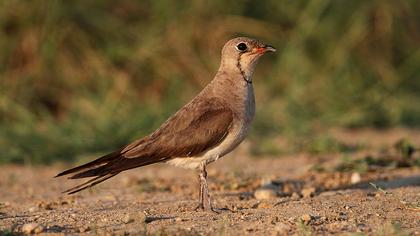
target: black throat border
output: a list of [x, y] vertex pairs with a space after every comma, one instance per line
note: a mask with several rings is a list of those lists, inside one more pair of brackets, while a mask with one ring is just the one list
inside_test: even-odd
[[240, 53], [237, 60], [237, 67], [241, 74], [243, 80], [248, 84], [252, 84], [252, 80], [248, 80], [246, 77], [244, 70], [243, 70], [240, 62], [241, 60], [242, 53]]

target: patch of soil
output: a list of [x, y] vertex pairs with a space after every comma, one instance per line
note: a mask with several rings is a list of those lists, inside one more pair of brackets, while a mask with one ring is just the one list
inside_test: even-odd
[[246, 145], [230, 155], [209, 166], [208, 173], [213, 203], [220, 213], [196, 211], [198, 192], [198, 178], [195, 172], [161, 164], [141, 168], [123, 173], [93, 188], [75, 195], [65, 195], [60, 193], [80, 182], [52, 177], [67, 167], [60, 166], [39, 167], [7, 166], [0, 166], [0, 235], [13, 232], [36, 233], [125, 234], [212, 235], [216, 234], [229, 235], [262, 235], [319, 234], [324, 235], [359, 232], [369, 234], [391, 235], [405, 233], [416, 235], [420, 234], [420, 171], [419, 167], [393, 168], [384, 168], [364, 173], [340, 172], [317, 172], [313, 167], [319, 164], [319, 158], [302, 154], [294, 156], [278, 158], [253, 158], [247, 157]]

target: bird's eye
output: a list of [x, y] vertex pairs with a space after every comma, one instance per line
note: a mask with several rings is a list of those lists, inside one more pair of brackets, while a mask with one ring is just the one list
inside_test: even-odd
[[236, 47], [238, 51], [243, 52], [245, 52], [247, 49], [247, 45], [244, 43], [239, 43]]

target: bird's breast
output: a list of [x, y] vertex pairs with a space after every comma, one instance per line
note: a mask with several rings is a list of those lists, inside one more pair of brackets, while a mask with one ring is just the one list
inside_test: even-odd
[[243, 99], [236, 101], [232, 109], [234, 112], [234, 119], [231, 127], [228, 134], [224, 140], [218, 146], [207, 152], [204, 156], [210, 157], [209, 162], [213, 161], [225, 155], [230, 152], [240, 144], [244, 140], [247, 135], [253, 119], [255, 114], [255, 101], [253, 89], [252, 84], [248, 84], [248, 85], [245, 91], [242, 91], [242, 96], [238, 96]]
[[242, 109], [237, 112], [239, 121], [237, 122], [239, 127], [237, 132], [236, 137], [239, 142], [238, 144], [243, 141], [248, 133], [250, 127], [255, 115], [255, 99], [252, 84], [248, 84], [246, 88], [245, 93], [244, 99], [241, 103], [243, 104]]

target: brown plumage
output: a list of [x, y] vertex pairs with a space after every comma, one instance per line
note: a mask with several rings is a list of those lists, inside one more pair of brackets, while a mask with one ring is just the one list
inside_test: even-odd
[[155, 132], [116, 151], [85, 164], [60, 173], [55, 177], [72, 174], [69, 178], [73, 179], [94, 177], [90, 180], [64, 192], [72, 194], [93, 186], [110, 178], [123, 171], [159, 162], [163, 162], [187, 168], [200, 170], [200, 208], [212, 209], [208, 193], [206, 178], [206, 165], [228, 153], [236, 147], [245, 137], [254, 114], [255, 108], [251, 76], [257, 61], [260, 56], [270, 51], [276, 51], [272, 47], [262, 44], [252, 39], [241, 37], [229, 41], [222, 50], [222, 61], [218, 72], [212, 82], [207, 86], [190, 102], [183, 107], [158, 128]]
[[[187, 157], [196, 156], [220, 143], [226, 137], [233, 118], [232, 112], [226, 108], [222, 102], [215, 98], [208, 100], [194, 100], [191, 105], [183, 108], [163, 124], [160, 128], [150, 135], [136, 141], [119, 150], [88, 163], [60, 173], [55, 177], [76, 173], [68, 178], [73, 179], [84, 178], [97, 176], [102, 177], [111, 175], [114, 176], [122, 171], [162, 161], [172, 157]], [[67, 192], [71, 194], [83, 190], [85, 186], [83, 184], [78, 188], [74, 188]], [[99, 183], [109, 178], [97, 179], [94, 184]], [[90, 180], [85, 184], [91, 184]]]

